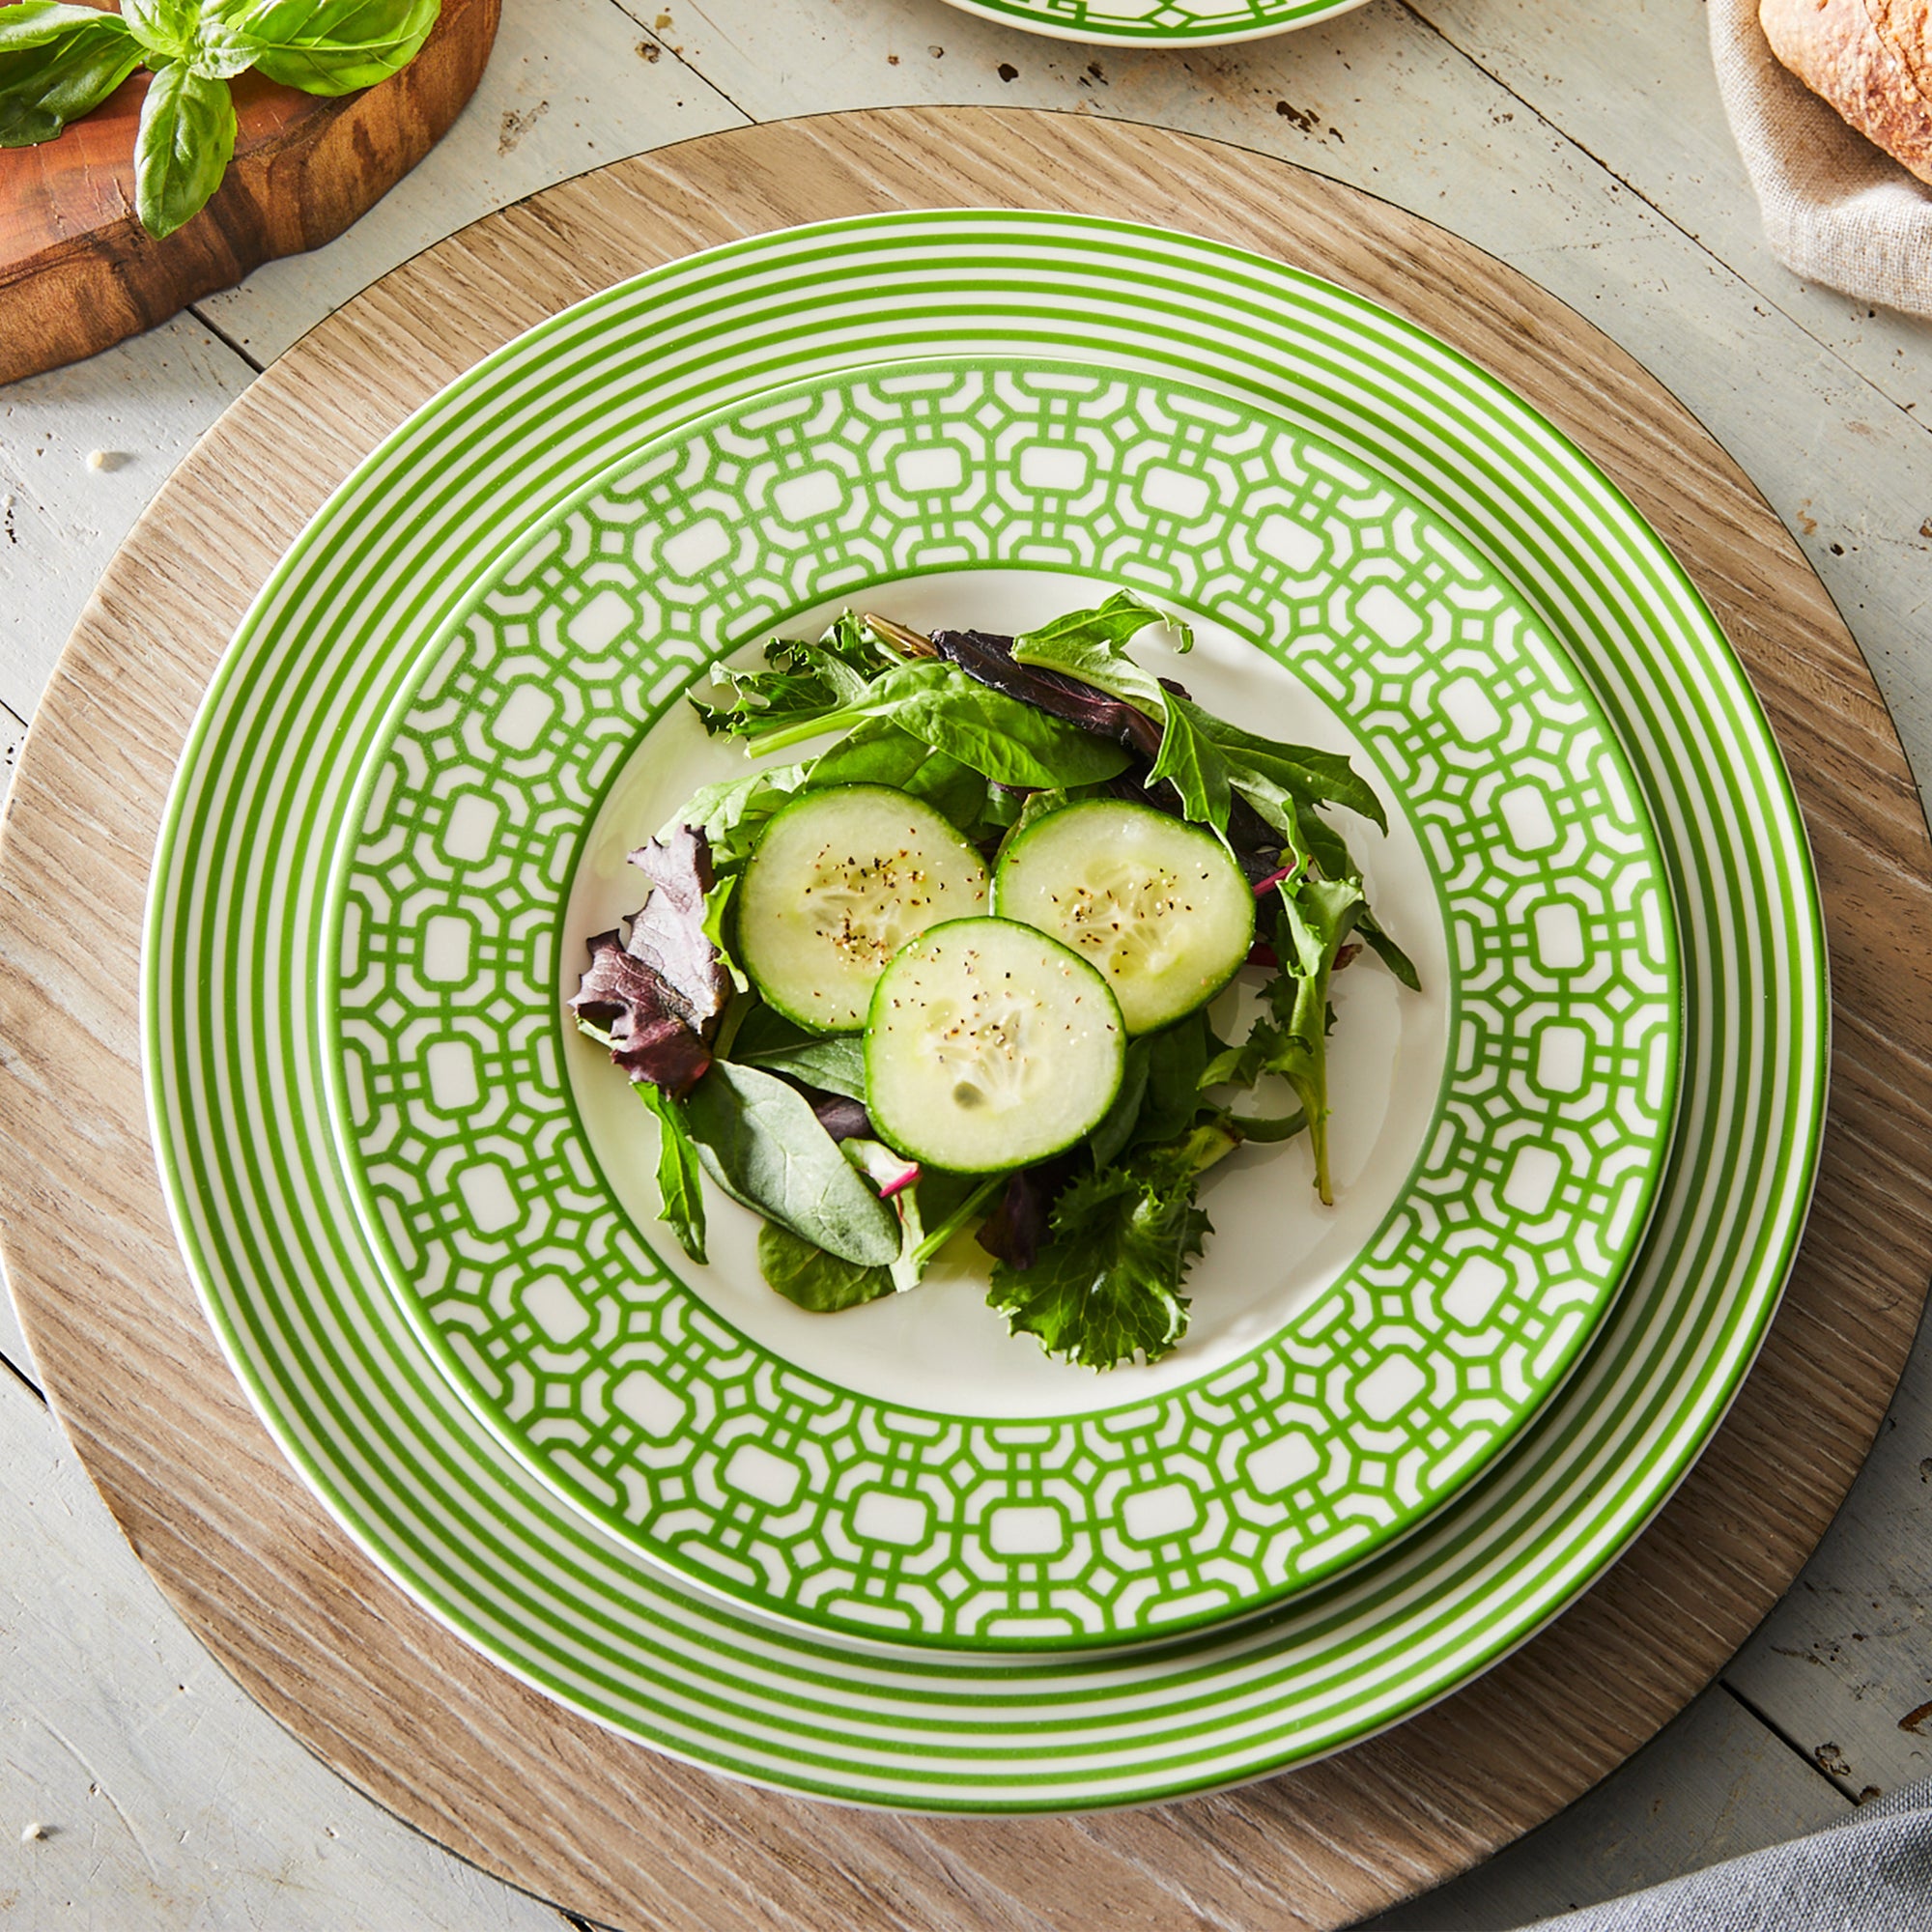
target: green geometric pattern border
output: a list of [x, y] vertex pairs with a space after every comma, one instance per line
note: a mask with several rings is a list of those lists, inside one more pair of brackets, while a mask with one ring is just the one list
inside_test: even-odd
[[[980, 362], [905, 366], [777, 395], [630, 459], [557, 513], [497, 572], [433, 663], [381, 761], [346, 883], [338, 1015], [351, 1151], [410, 1312], [483, 1414], [576, 1503], [714, 1586], [783, 1614], [921, 1641], [983, 1646], [1122, 1640], [1218, 1618], [1304, 1586], [1399, 1532], [1479, 1467], [1565, 1372], [1621, 1280], [1662, 1167], [1675, 1093], [1677, 1001], [1672, 916], [1634, 783], [1594, 707], [1514, 597], [1414, 504], [1322, 444], [1196, 391], [1100, 371]], [[1026, 1421], [931, 1414], [853, 1394], [781, 1361], [721, 1321], [639, 1236], [603, 1182], [568, 1101], [556, 1003], [558, 914], [571, 859], [610, 778], [703, 665], [799, 609], [892, 576], [1017, 561], [1128, 581], [1243, 631], [1349, 717], [1420, 833], [1445, 907], [1457, 983], [1444, 1093], [1411, 1179], [1357, 1261], [1271, 1342], [1186, 1388], [1094, 1414]]]

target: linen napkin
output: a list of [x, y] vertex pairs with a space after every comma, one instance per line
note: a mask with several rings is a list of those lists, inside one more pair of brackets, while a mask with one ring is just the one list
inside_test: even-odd
[[1761, 207], [1767, 238], [1776, 256], [1798, 274], [1867, 300], [1932, 318], [1932, 191], [1843, 122], [1836, 113], [1776, 60], [1758, 23], [1756, 0], [1707, 0], [1713, 53], [1723, 105]]
[[1869, 1801], [1839, 1822], [1805, 1837], [1765, 1849], [1623, 1897], [1520, 1928], [1520, 1932], [1921, 1932], [1932, 1923], [1932, 1781], [1906, 1787]]

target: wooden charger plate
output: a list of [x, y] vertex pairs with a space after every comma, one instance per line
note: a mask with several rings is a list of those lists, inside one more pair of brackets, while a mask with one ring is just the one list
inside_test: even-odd
[[[1571, 1803], [1683, 1708], [1788, 1586], [1851, 1484], [1904, 1362], [1932, 1271], [1932, 1186], [1916, 1155], [1932, 1125], [1932, 850], [1908, 766], [1859, 650], [1794, 544], [1745, 477], [1679, 404], [1594, 328], [1514, 271], [1408, 213], [1282, 163], [1173, 132], [1021, 111], [910, 109], [835, 116], [714, 135], [600, 170], [486, 219], [397, 270], [308, 335], [236, 403], [170, 480], [112, 564], [57, 669], [20, 761], [0, 865], [5, 938], [0, 969], [0, 1154], [8, 1268], [39, 1367], [80, 1455], [138, 1553], [206, 1644], [307, 1746], [404, 1819], [507, 1881], [618, 1927], [1091, 1925], [1096, 1898], [1113, 1924], [1333, 1927], [1443, 1881]], [[1369, 1744], [1268, 1782], [1152, 1810], [1065, 1820], [915, 1819], [840, 1810], [733, 1785], [662, 1758], [555, 1706], [480, 1659], [374, 1571], [284, 1463], [225, 1367], [174, 1248], [155, 1173], [138, 1065], [138, 938], [148, 865], [169, 779], [217, 655], [274, 561], [335, 483], [406, 414], [489, 350], [569, 301], [690, 250], [782, 225], [868, 211], [939, 206], [1043, 207], [1155, 222], [1271, 254], [1359, 290], [1450, 340], [1538, 406], [1615, 477], [1687, 565], [1745, 660], [1786, 748], [1818, 857], [1834, 968], [1833, 1117], [1807, 1241], [1763, 1355], [1711, 1450], [1629, 1555], [1564, 1617], [1468, 1690]]]

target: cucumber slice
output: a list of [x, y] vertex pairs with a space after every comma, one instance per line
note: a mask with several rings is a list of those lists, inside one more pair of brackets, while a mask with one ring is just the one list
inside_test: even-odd
[[987, 873], [979, 854], [946, 819], [920, 799], [882, 785], [849, 785], [807, 793], [777, 812], [764, 833], [737, 890], [737, 954], [767, 1002], [794, 1023], [819, 1033], [852, 1032], [864, 1027], [875, 983], [888, 961], [910, 939], [939, 922], [980, 912], [987, 901]]
[[1070, 951], [1031, 926], [994, 918], [970, 918], [935, 925], [896, 953], [876, 985], [866, 1033], [867, 1106], [880, 1136], [912, 1160], [955, 1173], [993, 1172], [1043, 1160], [1079, 1141], [1103, 1118], [1122, 1081], [1125, 1034], [1115, 999], [1098, 974]]
[[1149, 807], [1122, 801], [1092, 800], [1048, 814], [1016, 836], [999, 859], [993, 886], [993, 913], [1038, 927], [1071, 948], [1103, 975], [1133, 1036], [1162, 1028], [1207, 1003], [1232, 979], [1253, 947], [1255, 897], [1234, 858], [1209, 833]]

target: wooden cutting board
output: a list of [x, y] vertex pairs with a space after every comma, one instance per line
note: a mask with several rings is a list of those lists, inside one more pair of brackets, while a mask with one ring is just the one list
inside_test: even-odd
[[[405, 266], [318, 327], [242, 397], [180, 469], [118, 555], [60, 665], [21, 758], [0, 862], [0, 1179], [7, 1264], [38, 1366], [73, 1442], [140, 1556], [210, 1649], [307, 1747], [410, 1822], [511, 1883], [617, 1927], [852, 1928], [1333, 1927], [1439, 1882], [1554, 1813], [1643, 1743], [1700, 1689], [1787, 1587], [1852, 1482], [1906, 1357], [1932, 1264], [1932, 849], [1908, 767], [1858, 648], [1797, 548], [1745, 477], [1676, 401], [1588, 324], [1512, 270], [1410, 214], [1277, 161], [1174, 133], [1078, 117], [974, 109], [849, 114], [722, 133], [597, 171], [484, 220]], [[1819, 861], [1834, 965], [1833, 1116], [1806, 1246], [1762, 1356], [1711, 1450], [1629, 1555], [1564, 1617], [1463, 1693], [1350, 1752], [1237, 1793], [1088, 1820], [924, 1820], [843, 1811], [718, 1781], [577, 1719], [487, 1663], [376, 1573], [292, 1473], [227, 1373], [177, 1257], [153, 1169], [137, 1060], [140, 914], [163, 794], [202, 690], [251, 595], [332, 484], [406, 413], [502, 340], [582, 295], [693, 248], [799, 221], [896, 207], [1037, 206], [1149, 220], [1258, 249], [1357, 288], [1451, 340], [1543, 409], [1620, 482], [1689, 567], [1748, 665], [1788, 754]]]
[[235, 155], [221, 185], [205, 209], [164, 241], [148, 236], [134, 213], [133, 148], [150, 75], [137, 71], [97, 110], [73, 123], [53, 143], [0, 151], [0, 384], [79, 359], [166, 319], [200, 297], [235, 284], [264, 261], [315, 248], [342, 232], [417, 163], [452, 124], [483, 72], [497, 30], [501, 0], [445, 0], [439, 21], [413, 62], [383, 84], [350, 96], [323, 99], [245, 73], [232, 83], [239, 123]]

